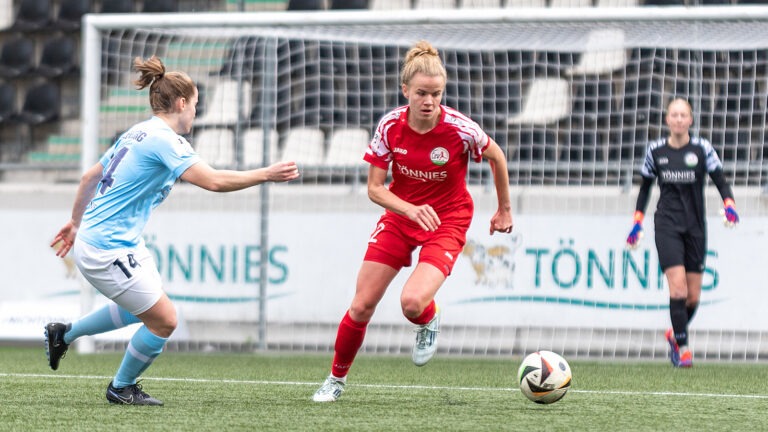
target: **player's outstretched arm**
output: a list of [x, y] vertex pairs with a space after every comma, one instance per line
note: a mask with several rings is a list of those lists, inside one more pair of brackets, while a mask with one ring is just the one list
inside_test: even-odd
[[240, 190], [267, 182], [284, 182], [293, 180], [299, 177], [299, 171], [295, 162], [278, 162], [266, 167], [246, 171], [226, 170], [215, 169], [205, 162], [200, 161], [187, 169], [181, 176], [182, 180], [207, 190], [217, 192], [228, 192]]
[[498, 207], [490, 222], [490, 234], [492, 235], [496, 232], [510, 233], [513, 228], [513, 219], [511, 207], [511, 201], [509, 189], [509, 179], [508, 170], [504, 153], [495, 141], [491, 139], [489, 145], [483, 153], [483, 157], [488, 160], [493, 174], [498, 203]]

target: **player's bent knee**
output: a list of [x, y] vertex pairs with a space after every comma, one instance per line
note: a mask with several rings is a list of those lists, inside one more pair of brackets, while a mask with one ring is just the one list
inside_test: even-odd
[[152, 333], [160, 337], [167, 338], [171, 336], [175, 330], [177, 326], [177, 322], [174, 316], [174, 320], [171, 321], [169, 320], [157, 323], [153, 323], [152, 325], [145, 324]]
[[370, 321], [375, 311], [375, 305], [371, 306], [367, 305], [357, 305], [353, 304], [349, 310], [350, 317], [354, 320], [360, 322], [365, 322]]
[[415, 318], [419, 316], [424, 311], [425, 306], [420, 303], [417, 299], [407, 299], [403, 298], [401, 301], [401, 309], [404, 316], [408, 318]]

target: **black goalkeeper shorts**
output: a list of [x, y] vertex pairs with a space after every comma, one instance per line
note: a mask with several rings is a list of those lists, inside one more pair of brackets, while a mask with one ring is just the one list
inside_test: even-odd
[[692, 273], [701, 273], [704, 271], [706, 252], [706, 235], [702, 230], [696, 229], [688, 229], [657, 223], [655, 227], [655, 240], [660, 266], [663, 271], [670, 267], [678, 265], [683, 265], [686, 271]]

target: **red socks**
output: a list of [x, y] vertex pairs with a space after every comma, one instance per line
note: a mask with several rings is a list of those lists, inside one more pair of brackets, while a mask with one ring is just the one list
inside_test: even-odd
[[[331, 372], [334, 377], [341, 378], [346, 376], [363, 342], [367, 328], [368, 322], [357, 322], [352, 319], [347, 311], [340, 322], [335, 343], [335, 349]], [[434, 318], [436, 310], [436, 306], [433, 300], [416, 319], [408, 319], [413, 323], [419, 325], [426, 325]]]
[[362, 345], [364, 338], [368, 322], [358, 322], [353, 320], [349, 315], [349, 311], [347, 311], [340, 324], [338, 330], [335, 345], [335, 350], [331, 372], [334, 377], [341, 378], [346, 376], [353, 362], [358, 351]]

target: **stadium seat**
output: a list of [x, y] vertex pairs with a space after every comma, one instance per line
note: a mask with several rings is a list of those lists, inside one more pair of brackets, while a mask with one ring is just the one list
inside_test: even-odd
[[522, 111], [508, 120], [508, 124], [548, 124], [570, 115], [571, 103], [570, 87], [566, 80], [558, 78], [535, 79], [529, 87], [524, 97]]
[[135, 9], [134, 0], [101, 0], [101, 6], [100, 13], [132, 13]]
[[550, 0], [549, 8], [566, 8], [587, 7], [592, 7], [592, 0]]
[[81, 24], [82, 16], [91, 11], [91, 0], [60, 0], [59, 8], [54, 26], [59, 29], [66, 32], [75, 31], [81, 29]]
[[265, 57], [264, 50], [263, 39], [256, 36], [244, 36], [233, 39], [233, 40], [223, 56], [221, 67], [218, 72], [218, 76], [236, 79], [253, 80], [256, 75], [260, 76], [263, 62]]
[[510, 8], [542, 8], [546, 7], [546, 0], [504, 0], [505, 7]]
[[284, 161], [293, 161], [298, 164], [316, 166], [321, 165], [324, 161], [324, 135], [321, 129], [315, 128], [308, 128], [300, 127], [289, 130], [285, 139], [280, 159]]
[[23, 35], [18, 34], [4, 41], [0, 54], [0, 77], [11, 79], [17, 78], [22, 76], [32, 69], [33, 65], [34, 43], [31, 39]]
[[[264, 130], [261, 128], [248, 128], [241, 134], [242, 150], [242, 157], [244, 168], [254, 168], [268, 165], [264, 160]], [[278, 151], [278, 135], [275, 130], [271, 130], [269, 136], [269, 142], [270, 148], [269, 153], [269, 163], [278, 161], [280, 158]]]
[[606, 160], [608, 147], [602, 144], [599, 136], [596, 131], [588, 129], [580, 129], [578, 130], [573, 130], [566, 134], [566, 140], [561, 147], [561, 153], [558, 158], [561, 160], [566, 160], [574, 162], [592, 162], [598, 160]]
[[462, 8], [501, 8], [501, 0], [459, 0], [459, 7]]
[[233, 168], [235, 164], [234, 141], [234, 134], [232, 130], [227, 128], [213, 128], [209, 129], [202, 129], [196, 132], [193, 137], [191, 143], [200, 157], [211, 166], [218, 168]]
[[39, 75], [48, 78], [58, 77], [68, 75], [78, 71], [78, 61], [76, 57], [77, 43], [72, 37], [66, 36], [58, 36], [48, 40], [44, 44], [40, 60], [37, 67], [34, 72]]
[[13, 22], [13, 0], [0, 0], [0, 31], [6, 30], [12, 26]]
[[566, 74], [571, 75], [597, 75], [609, 73], [621, 69], [625, 66], [627, 56], [626, 49], [624, 45], [625, 36], [623, 30], [619, 29], [604, 29], [602, 30], [594, 30], [589, 33], [584, 52], [580, 56], [579, 62], [566, 70]]
[[[195, 121], [196, 126], [230, 126], [236, 124], [238, 121], [247, 119], [245, 111], [251, 108], [251, 83], [244, 81], [240, 82], [233, 80], [224, 80], [215, 83], [211, 82], [207, 87], [205, 99], [203, 102], [205, 107], [205, 113]], [[243, 107], [243, 109], [238, 109], [238, 106]]]
[[330, 5], [329, 9], [334, 10], [364, 9], [369, 9], [369, 0], [330, 0]]
[[370, 9], [373, 10], [406, 10], [411, 9], [411, 0], [371, 0]]
[[685, 6], [685, 0], [644, 0], [642, 5], [649, 6]]
[[325, 9], [324, 0], [289, 0], [286, 9], [289, 11], [304, 11], [321, 10]]
[[539, 125], [523, 125], [519, 131], [519, 135], [510, 141], [516, 143], [510, 151], [516, 154], [519, 161], [542, 161], [557, 160], [559, 156], [560, 150], [558, 140], [558, 132], [556, 128]]
[[[8, 83], [0, 83], [0, 132], [3, 131], [4, 127], [14, 125], [16, 122], [16, 88], [14, 84]], [[0, 139], [0, 160], [4, 159], [2, 152], [6, 144], [1, 137]], [[17, 127], [16, 129], [17, 138], [19, 133]], [[19, 153], [12, 150], [8, 153]]]
[[456, 8], [456, 4], [457, 0], [414, 0], [414, 9], [452, 9]]
[[34, 86], [27, 90], [22, 108], [19, 112], [16, 117], [18, 121], [32, 126], [44, 124], [58, 119], [60, 114], [61, 102], [60, 89], [54, 82], [45, 82]]
[[16, 87], [10, 83], [0, 83], [0, 126], [13, 122], [16, 106]]
[[326, 156], [326, 165], [333, 166], [338, 166], [359, 165], [364, 163], [363, 156], [370, 140], [370, 135], [368, 130], [360, 128], [341, 128], [333, 131], [330, 141], [327, 155]]
[[44, 82], [28, 89], [25, 96], [22, 108], [17, 114], [13, 116], [12, 121], [20, 123], [28, 127], [28, 140], [27, 144], [34, 144], [37, 127], [58, 120], [61, 112], [61, 100], [60, 89], [55, 83], [49, 82]]
[[51, 0], [18, 0], [18, 11], [12, 27], [13, 31], [28, 32], [40, 31], [47, 28], [51, 22], [52, 14], [52, 7]]
[[638, 0], [596, 0], [596, 7], [634, 7], [638, 6]]
[[520, 101], [521, 97], [520, 90], [520, 86], [518, 80], [512, 80], [505, 82], [487, 83], [483, 84], [483, 113], [506, 118], [515, 113], [520, 112]]
[[178, 5], [177, 0], [144, 0], [142, 7], [141, 12], [146, 13], [167, 13], [178, 12]]

